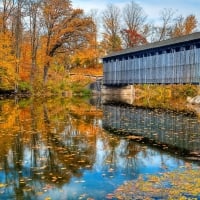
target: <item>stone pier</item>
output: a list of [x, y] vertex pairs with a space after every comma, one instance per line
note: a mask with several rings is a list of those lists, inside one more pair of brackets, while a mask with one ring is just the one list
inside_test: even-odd
[[134, 85], [128, 85], [124, 86], [117, 87], [109, 86], [102, 86], [101, 89], [101, 93], [102, 97], [101, 97], [103, 102], [113, 101], [124, 102], [129, 104], [133, 104], [135, 96], [135, 92]]

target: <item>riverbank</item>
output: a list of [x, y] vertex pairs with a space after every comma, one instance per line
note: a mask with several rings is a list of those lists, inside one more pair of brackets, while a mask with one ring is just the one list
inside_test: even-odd
[[51, 74], [45, 86], [44, 85], [42, 81], [43, 80], [36, 80], [34, 84], [31, 87], [30, 83], [26, 82], [19, 82], [18, 87], [18, 91], [20, 91], [16, 93], [13, 85], [13, 89], [12, 87], [7, 88], [0, 85], [0, 99], [8, 98], [12, 98], [16, 96], [21, 97], [41, 97], [62, 96], [66, 96], [66, 97], [74, 95], [87, 96], [91, 94], [91, 92], [87, 87], [89, 84], [95, 81], [95, 77], [102, 76], [103, 71], [102, 70], [102, 66], [97, 66], [99, 67], [87, 68], [76, 68], [69, 70], [71, 71], [66, 71], [63, 73], [59, 73], [51, 72]]
[[110, 93], [102, 96], [103, 103], [110, 102], [125, 103], [131, 106], [140, 107], [140, 108], [159, 109], [172, 111], [177, 112], [182, 112], [192, 114], [190, 113], [195, 113], [199, 115], [198, 107], [200, 107], [198, 105], [194, 105], [190, 103], [187, 102], [188, 97], [194, 97], [198, 95], [199, 94], [199, 90], [198, 86], [194, 85], [188, 85], [190, 84], [186, 85], [134, 85], [134, 92], [133, 96], [127, 95], [122, 95], [120, 92], [118, 95]]
[[[93, 91], [89, 89], [88, 85], [95, 82], [97, 78], [103, 75], [103, 71], [101, 66], [94, 68], [75, 68], [67, 72], [65, 76], [52, 76], [44, 88], [41, 82], [37, 84], [32, 88], [28, 86], [23, 88], [19, 93], [15, 93], [14, 90], [0, 90], [0, 99], [8, 98], [12, 98], [16, 96], [20, 98], [28, 98], [30, 97], [43, 98], [54, 96], [61, 96], [65, 97], [78, 96], [89, 96], [93, 95]], [[187, 100], [188, 97], [194, 97], [200, 93], [198, 85], [146, 85], [141, 85], [137, 84], [139, 85], [134, 85], [134, 98], [131, 97], [131, 104], [135, 106], [156, 109], [160, 109], [171, 110], [179, 112], [192, 112], [196, 113], [200, 116], [198, 105], [193, 105], [188, 103]], [[120, 97], [117, 96], [116, 100], [121, 101]], [[109, 95], [113, 98], [113, 94]], [[110, 98], [108, 95], [106, 98]]]

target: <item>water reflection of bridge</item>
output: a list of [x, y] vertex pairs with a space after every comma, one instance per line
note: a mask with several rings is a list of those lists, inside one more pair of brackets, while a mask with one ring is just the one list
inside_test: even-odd
[[127, 106], [111, 105], [106, 105], [106, 103], [103, 107], [104, 114], [103, 125], [105, 129], [114, 131], [115, 133], [136, 135], [141, 136], [149, 141], [161, 146], [164, 148], [168, 148], [175, 149], [180, 152], [188, 153], [192, 156], [200, 156], [200, 124], [196, 116], [189, 116], [183, 113], [176, 113], [168, 111], [154, 110]]

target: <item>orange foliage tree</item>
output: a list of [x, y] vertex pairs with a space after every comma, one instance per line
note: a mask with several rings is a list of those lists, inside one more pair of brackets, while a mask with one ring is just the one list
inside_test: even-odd
[[126, 44], [127, 42], [128, 47], [133, 47], [141, 45], [148, 43], [147, 42], [146, 38], [144, 37], [136, 31], [135, 30], [131, 30], [126, 29], [122, 30], [122, 35], [125, 36], [123, 37], [127, 39]]
[[11, 38], [12, 38], [11, 34], [8, 32], [4, 33], [2, 32], [0, 32], [0, 83], [1, 87], [6, 89], [10, 88], [10, 89], [14, 86], [15, 74], [15, 68], [12, 66], [14, 65], [16, 60], [14, 55], [12, 53], [12, 42]]
[[12, 89], [13, 85], [14, 87], [15, 73], [15, 69], [13, 65], [14, 65], [16, 61], [15, 57], [12, 52], [13, 48], [12, 43], [12, 33], [8, 30], [6, 29], [1, 28], [5, 25], [2, 24], [2, 17], [0, 20], [0, 24], [3, 25], [2, 27], [1, 25], [0, 36], [0, 87], [3, 89]]
[[97, 44], [97, 36], [96, 25], [94, 24], [95, 25], [91, 26], [90, 34], [88, 34], [88, 42], [83, 45], [83, 48], [78, 49], [72, 56], [71, 58], [72, 60], [72, 65], [75, 66], [93, 67], [97, 65], [97, 59], [99, 56], [99, 50]]
[[45, 56], [44, 73], [43, 80], [44, 84], [47, 82], [48, 72], [52, 58], [59, 53], [69, 52], [71, 50], [77, 49], [87, 40], [88, 32], [89, 28], [92, 23], [91, 19], [84, 16], [83, 10], [79, 9], [73, 9], [70, 1], [66, 0], [60, 1], [62, 0], [44, 0], [42, 4], [42, 12], [44, 23], [46, 33], [45, 34], [45, 50], [44, 48]]
[[13, 85], [14, 87], [15, 75], [15, 69], [13, 65], [15, 64], [16, 60], [15, 56], [13, 52], [13, 45], [12, 40], [13, 42], [13, 37], [12, 33], [8, 28], [8, 19], [10, 15], [11, 11], [12, 3], [10, 0], [6, 1], [6, 0], [1, 1], [3, 8], [4, 9], [0, 10], [0, 88], [3, 89], [12, 89]]
[[21, 66], [19, 74], [20, 78], [21, 81], [28, 82], [30, 81], [31, 62], [31, 45], [29, 39], [29, 34], [26, 34], [26, 36], [24, 36], [24, 38], [21, 49], [22, 49], [21, 52], [21, 56], [20, 60]]
[[179, 36], [191, 34], [195, 29], [197, 26], [198, 22], [195, 16], [196, 15], [191, 15], [187, 16], [184, 20], [184, 18], [185, 17], [181, 16], [180, 17], [176, 19], [176, 22], [172, 31], [172, 37], [179, 37]]

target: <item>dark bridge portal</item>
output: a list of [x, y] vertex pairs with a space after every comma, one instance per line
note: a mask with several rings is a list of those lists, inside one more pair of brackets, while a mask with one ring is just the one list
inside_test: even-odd
[[185, 83], [198, 84], [200, 83], [200, 32], [189, 35], [163, 41], [149, 44], [142, 46], [136, 48], [128, 49], [111, 54], [103, 58], [104, 72], [104, 85], [111, 86], [115, 86], [133, 84], [141, 83], [154, 84], [181, 84]]

